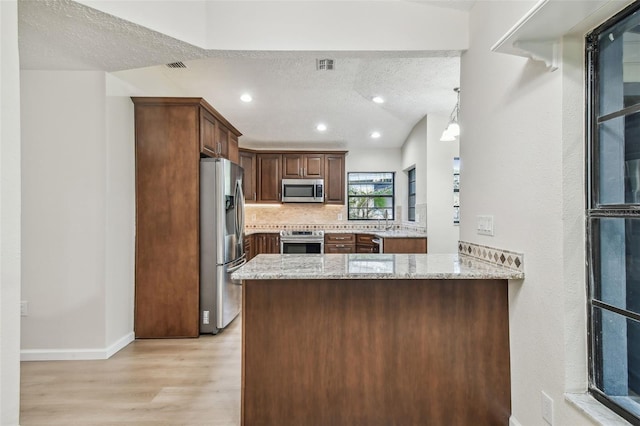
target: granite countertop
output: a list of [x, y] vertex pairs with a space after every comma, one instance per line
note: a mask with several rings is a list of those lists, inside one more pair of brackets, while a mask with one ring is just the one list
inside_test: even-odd
[[504, 267], [490, 264], [467, 256], [455, 254], [288, 254], [260, 254], [232, 274], [232, 279], [243, 280], [302, 279], [475, 279], [524, 279], [524, 273]]
[[[320, 228], [325, 230], [325, 234], [340, 234], [344, 233], [353, 234], [369, 234], [384, 238], [427, 238], [427, 233], [410, 230], [398, 229], [391, 230], [363, 229], [328, 229]], [[254, 228], [245, 230], [245, 235], [249, 235], [259, 233], [279, 233], [281, 230], [271, 229], [267, 229]]]

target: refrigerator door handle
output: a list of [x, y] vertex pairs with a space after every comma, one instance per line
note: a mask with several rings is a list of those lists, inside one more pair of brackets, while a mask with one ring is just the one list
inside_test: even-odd
[[231, 273], [235, 271], [247, 263], [247, 260], [245, 256], [243, 255], [241, 262], [239, 264], [232, 266], [234, 267], [227, 268], [227, 273]]
[[241, 240], [244, 229], [244, 196], [241, 185], [240, 181], [236, 181], [236, 198], [237, 202], [236, 215], [236, 234], [239, 240]]

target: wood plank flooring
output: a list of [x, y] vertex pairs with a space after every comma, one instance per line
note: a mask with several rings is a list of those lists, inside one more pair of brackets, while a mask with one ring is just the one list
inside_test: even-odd
[[21, 399], [20, 422], [21, 426], [42, 425], [134, 425], [235, 426], [240, 424], [241, 364], [241, 320], [240, 315], [218, 336], [202, 336], [196, 339], [168, 339], [136, 340], [108, 360], [86, 361], [21, 362]]

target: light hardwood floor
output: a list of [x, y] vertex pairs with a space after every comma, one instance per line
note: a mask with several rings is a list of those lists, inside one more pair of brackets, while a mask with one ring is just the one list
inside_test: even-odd
[[197, 339], [168, 339], [136, 340], [108, 360], [88, 361], [21, 362], [21, 425], [135, 425], [234, 426], [240, 424], [241, 354], [241, 320], [239, 316], [222, 332], [216, 336], [202, 336]]

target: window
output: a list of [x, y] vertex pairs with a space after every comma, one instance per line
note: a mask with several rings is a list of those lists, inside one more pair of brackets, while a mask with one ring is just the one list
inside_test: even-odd
[[408, 177], [408, 221], [415, 221], [416, 199], [416, 174], [415, 167], [410, 169], [407, 173]]
[[390, 220], [394, 220], [394, 172], [373, 172], [367, 173], [357, 172], [348, 173], [348, 220], [375, 220], [388, 218]]
[[640, 425], [640, 69], [639, 65], [640, 37], [640, 4], [636, 3], [589, 34], [586, 40], [587, 53], [588, 109], [587, 217], [589, 326], [590, 394], [635, 425]]

